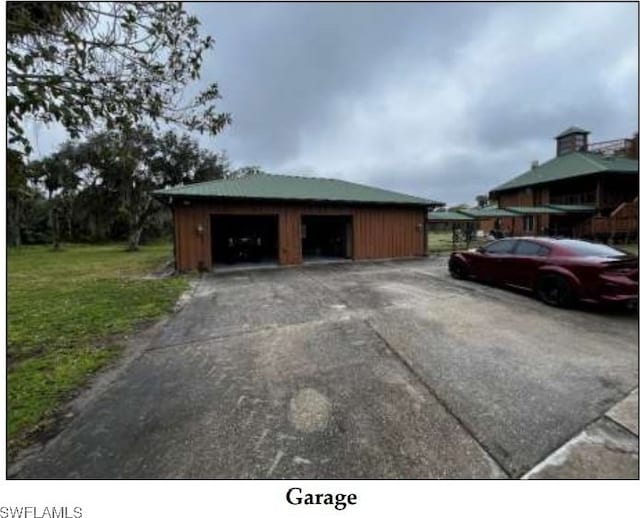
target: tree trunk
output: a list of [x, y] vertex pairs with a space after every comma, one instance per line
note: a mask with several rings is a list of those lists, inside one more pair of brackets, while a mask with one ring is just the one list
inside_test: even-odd
[[137, 206], [130, 206], [129, 219], [129, 242], [127, 250], [130, 251], [135, 251], [139, 250], [139, 244], [142, 233], [152, 208], [152, 199], [148, 194], [146, 200], [141, 200]]
[[59, 221], [57, 211], [54, 207], [50, 211], [50, 222], [52, 234], [52, 246], [55, 251], [60, 250], [60, 242]]
[[140, 238], [142, 231], [142, 227], [140, 223], [140, 218], [135, 206], [132, 203], [129, 207], [129, 237], [127, 251], [135, 251], [139, 250], [139, 244]]
[[73, 208], [70, 203], [70, 205], [66, 213], [67, 236], [67, 238], [69, 242], [73, 242], [73, 224], [72, 220], [73, 212], [72, 214]]
[[130, 231], [129, 237], [129, 241], [127, 251], [139, 251], [139, 244], [142, 232], [142, 228], [137, 228]]
[[14, 202], [13, 206], [13, 210], [11, 210], [12, 220], [10, 224], [14, 227], [13, 238], [13, 245], [16, 247], [20, 247], [21, 245], [21, 202], [19, 195], [17, 195]]

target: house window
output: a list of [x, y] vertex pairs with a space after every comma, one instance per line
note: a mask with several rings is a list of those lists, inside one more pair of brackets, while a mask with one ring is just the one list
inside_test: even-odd
[[534, 216], [530, 215], [526, 216], [524, 216], [523, 226], [523, 230], [526, 232], [533, 232], [534, 228]]

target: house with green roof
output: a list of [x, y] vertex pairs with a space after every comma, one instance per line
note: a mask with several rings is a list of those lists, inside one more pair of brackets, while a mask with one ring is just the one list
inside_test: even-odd
[[171, 208], [174, 222], [174, 251], [177, 271], [210, 270], [223, 265], [242, 263], [293, 265], [311, 261], [337, 259], [375, 259], [422, 256], [427, 254], [426, 222], [428, 210], [444, 204], [428, 199], [337, 179], [269, 174], [258, 174], [185, 185], [158, 190], [152, 194]]
[[500, 228], [504, 232], [516, 235], [557, 235], [596, 239], [614, 239], [638, 234], [638, 133], [634, 137], [590, 144], [588, 138], [590, 132], [575, 125], [555, 136], [556, 144], [556, 156], [543, 163], [533, 162], [528, 170], [493, 188], [489, 194], [491, 202], [514, 215], [497, 217], [492, 221], [492, 225]]

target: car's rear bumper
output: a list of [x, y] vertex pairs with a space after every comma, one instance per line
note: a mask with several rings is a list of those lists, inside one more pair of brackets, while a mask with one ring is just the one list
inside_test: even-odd
[[630, 308], [634, 308], [638, 306], [638, 294], [634, 295], [607, 295], [600, 297], [600, 302], [604, 304], [609, 305], [624, 306]]
[[625, 282], [617, 283], [612, 283], [606, 282], [601, 288], [599, 294], [599, 300], [606, 303], [609, 303], [637, 305], [638, 301], [638, 282], [627, 281]]
[[587, 297], [580, 298], [580, 301], [585, 303], [603, 306], [633, 309], [638, 308], [638, 296], [628, 296], [625, 295], [621, 296], [603, 296], [595, 298]]
[[586, 302], [597, 303], [623, 305], [637, 305], [639, 296], [638, 293], [638, 282], [632, 279], [618, 276], [614, 277], [602, 277], [600, 281], [587, 291], [582, 293], [579, 298]]

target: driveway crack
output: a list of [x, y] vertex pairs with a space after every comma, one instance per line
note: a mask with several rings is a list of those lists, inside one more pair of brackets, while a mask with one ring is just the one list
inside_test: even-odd
[[427, 391], [445, 410], [479, 446], [489, 458], [491, 458], [499, 468], [507, 477], [511, 478], [511, 475], [507, 468], [493, 455], [491, 451], [464, 421], [457, 416], [444, 400], [438, 394], [423, 378], [415, 369], [411, 364], [375, 327], [368, 319], [362, 320], [382, 342], [393, 357], [395, 357]]

